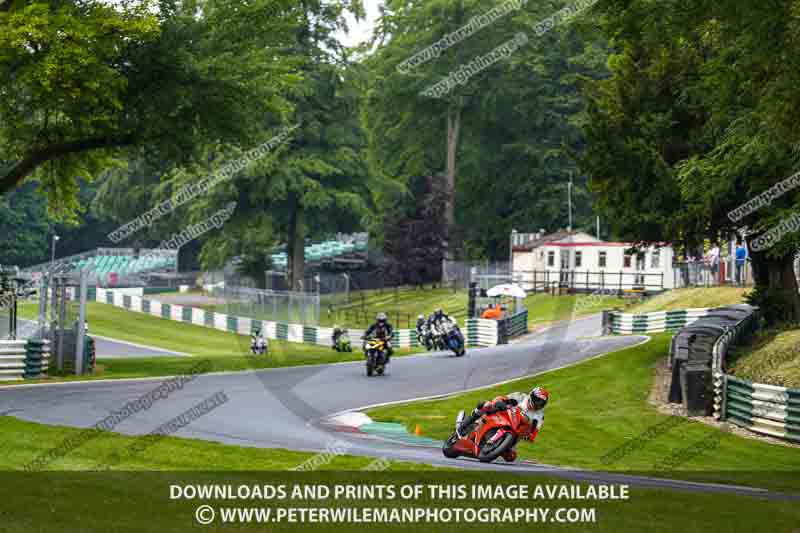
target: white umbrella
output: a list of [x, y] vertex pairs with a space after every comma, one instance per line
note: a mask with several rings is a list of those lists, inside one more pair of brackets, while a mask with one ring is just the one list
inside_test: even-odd
[[491, 288], [486, 293], [488, 297], [505, 296], [509, 296], [517, 298], [526, 298], [526, 291], [516, 284], [502, 284]]

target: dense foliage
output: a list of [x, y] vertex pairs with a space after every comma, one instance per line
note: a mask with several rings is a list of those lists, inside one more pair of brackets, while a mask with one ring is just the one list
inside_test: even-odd
[[[800, 200], [800, 188], [737, 220], [728, 213], [798, 170], [800, 57], [794, 45], [800, 32], [800, 13], [790, 0], [602, 0], [574, 19], [538, 36], [532, 26], [571, 2], [560, 0], [521, 4], [420, 64], [408, 67], [408, 59], [504, 3], [473, 0], [384, 0], [372, 42], [352, 50], [340, 45], [346, 14], [364, 16], [361, 0], [127, 0], [111, 4], [97, 0], [7, 0], [0, 9], [0, 153], [4, 262], [32, 262], [46, 257], [49, 236], [69, 222], [81, 236], [65, 241], [64, 248], [107, 245], [99, 230], [124, 223], [274, 136], [283, 127], [298, 125], [291, 138], [223, 183], [120, 244], [147, 247], [235, 200], [237, 212], [225, 226], [186, 247], [205, 266], [219, 266], [236, 255], [253, 275], [269, 267], [268, 248], [283, 243], [289, 253], [289, 277], [293, 287], [304, 277], [303, 243], [340, 232], [368, 229], [393, 266], [395, 276], [409, 281], [436, 276], [443, 257], [507, 258], [509, 231], [556, 230], [567, 226], [567, 183], [573, 180], [574, 227], [593, 232], [596, 214], [603, 220], [603, 236], [636, 241], [669, 241], [687, 249], [739, 232], [751, 242], [790, 216]], [[792, 231], [770, 248], [751, 253], [757, 283], [771, 299], [782, 298], [787, 318], [800, 318], [800, 306], [792, 266], [800, 238]], [[423, 91], [522, 32], [528, 42], [435, 99]]]

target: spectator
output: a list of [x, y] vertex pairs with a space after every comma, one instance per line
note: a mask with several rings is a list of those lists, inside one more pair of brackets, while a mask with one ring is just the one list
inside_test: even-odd
[[501, 320], [503, 317], [503, 312], [500, 303], [495, 304], [495, 306], [491, 306], [485, 310], [481, 316], [482, 319], [486, 319]]
[[747, 257], [747, 251], [742, 241], [737, 246], [735, 252], [736, 280], [737, 285], [741, 286], [743, 282], [742, 274]]
[[712, 277], [712, 284], [716, 284], [717, 280], [717, 274], [719, 267], [720, 254], [720, 250], [716, 242], [712, 243], [712, 247], [709, 251], [706, 256], [706, 261], [708, 264]]

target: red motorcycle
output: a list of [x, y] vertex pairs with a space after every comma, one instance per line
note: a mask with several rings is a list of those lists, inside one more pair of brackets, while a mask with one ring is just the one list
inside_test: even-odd
[[[443, 455], [448, 458], [456, 458], [462, 455], [475, 458], [483, 462], [491, 462], [501, 456], [508, 462], [513, 462], [516, 458], [516, 454], [512, 451], [518, 439], [531, 433], [533, 428], [522, 414], [519, 407], [514, 406], [505, 410], [485, 416], [470, 427], [466, 429], [466, 434], [464, 438], [459, 437], [458, 432], [453, 433], [443, 446]], [[460, 427], [465, 415], [461, 410], [456, 420], [456, 428]]]

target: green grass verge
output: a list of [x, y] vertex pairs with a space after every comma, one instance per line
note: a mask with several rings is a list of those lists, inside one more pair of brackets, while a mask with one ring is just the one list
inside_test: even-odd
[[706, 308], [745, 303], [743, 298], [752, 289], [733, 287], [711, 287], [707, 288], [691, 288], [671, 290], [649, 299], [639, 304], [628, 307], [625, 312], [640, 313], [656, 311], [677, 310], [692, 308]]
[[730, 373], [738, 377], [755, 382], [793, 388], [800, 388], [800, 329], [786, 329], [782, 330], [770, 330], [760, 333], [752, 347], [740, 348], [732, 353], [729, 360], [730, 366]]
[[[198, 363], [197, 356], [210, 360], [213, 371], [238, 371], [315, 364], [324, 364], [362, 360], [364, 355], [357, 349], [349, 353], [339, 353], [327, 347], [270, 340], [270, 354], [266, 357], [254, 357], [249, 354], [249, 337], [205, 327], [168, 320], [96, 302], [90, 302], [87, 311], [90, 333], [125, 341], [186, 353], [193, 357], [98, 358], [96, 375], [77, 378], [50, 378], [55, 379], [109, 379], [150, 377], [181, 374], [187, 372]], [[36, 305], [20, 305], [20, 318], [34, 318], [36, 314]], [[399, 349], [394, 352], [399, 356], [418, 353], [419, 349]]]
[[[124, 471], [177, 471], [181, 470], [198, 471], [211, 469], [221, 471], [288, 470], [297, 466], [315, 454], [278, 449], [266, 449], [235, 446], [201, 440], [172, 437], [159, 438], [144, 446], [141, 437], [126, 436], [111, 432], [97, 432], [97, 436], [44, 468], [53, 471], [119, 470]], [[39, 455], [57, 447], [66, 439], [77, 436], [86, 430], [68, 427], [47, 425], [24, 421], [9, 416], [0, 416], [0, 432], [3, 436], [0, 470], [16, 470]], [[319, 468], [327, 470], [357, 470], [370, 463], [372, 459], [345, 455], [334, 455], [329, 463], [323, 464]], [[422, 468], [411, 464], [397, 462], [392, 465], [398, 470]]]
[[[402, 423], [411, 431], [419, 425], [424, 436], [444, 439], [451, 433], [454, 416], [461, 409], [470, 410], [480, 401], [511, 391], [527, 391], [537, 384], [548, 388], [552, 395], [543, 430], [535, 444], [523, 443], [519, 445], [520, 456], [541, 463], [611, 471], [635, 471], [681, 479], [760, 486], [786, 490], [799, 490], [800, 454], [797, 449], [739, 437], [696, 422], [688, 422], [677, 425], [655, 438], [646, 439], [642, 447], [609, 462], [603, 461], [603, 457], [670, 418], [659, 413], [647, 401], [652, 383], [655, 363], [667, 353], [671, 335], [661, 333], [644, 345], [624, 350], [574, 366], [502, 386], [460, 395], [440, 401], [428, 401], [373, 409], [367, 413], [376, 421]], [[656, 466], [674, 455], [685, 456], [681, 463], [668, 471], [659, 471]], [[708, 450], [703, 453], [688, 451], [694, 447]]]
[[[596, 523], [518, 524], [523, 530], [576, 532], [589, 530], [638, 533], [642, 531], [668, 532], [757, 531], [793, 532], [800, 518], [800, 509], [795, 502], [771, 501], [739, 496], [630, 488], [628, 501], [566, 500], [521, 501], [508, 498], [452, 500], [424, 494], [419, 500], [380, 499], [295, 501], [289, 500], [171, 500], [170, 485], [206, 484], [263, 486], [270, 485], [300, 486], [346, 484], [379, 485], [528, 485], [531, 492], [536, 484], [570, 485], [568, 480], [535, 475], [517, 475], [499, 472], [481, 473], [436, 469], [424, 465], [381, 461], [389, 470], [370, 473], [362, 471], [376, 460], [345, 455], [327, 455], [314, 473], [285, 473], [312, 458], [314, 454], [274, 449], [248, 448], [169, 436], [149, 444], [144, 452], [134, 452], [142, 438], [103, 433], [49, 466], [50, 472], [27, 475], [12, 472], [39, 454], [54, 448], [83, 430], [24, 422], [10, 417], [0, 417], [2, 443], [0, 496], [4, 503], [3, 531], [19, 533], [31, 531], [66, 532], [148, 531], [181, 532], [195, 528], [194, 509], [201, 504], [230, 507], [406, 507], [451, 507], [548, 508], [552, 514], [559, 507], [596, 508]], [[431, 524], [284, 524], [269, 524], [269, 531], [369, 531], [431, 531]], [[204, 529], [211, 531], [264, 530], [264, 524], [215, 524]], [[470, 524], [442, 523], [434, 526], [436, 532], [460, 532]], [[103, 475], [93, 471], [107, 469], [111, 471]], [[39, 510], [44, 503], [47, 512]]]
[[584, 294], [555, 296], [544, 294], [532, 294], [525, 299], [525, 304], [529, 312], [529, 327], [532, 328], [582, 316], [598, 313], [605, 309], [613, 308], [625, 305], [626, 300], [613, 296]]

